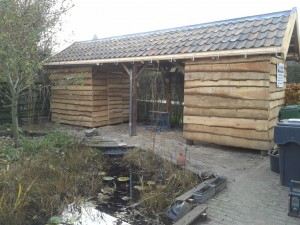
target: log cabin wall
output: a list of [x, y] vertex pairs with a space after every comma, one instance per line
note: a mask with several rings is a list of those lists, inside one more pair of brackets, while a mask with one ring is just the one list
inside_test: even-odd
[[261, 57], [257, 58], [234, 58], [193, 62], [186, 62], [185, 67], [184, 108], [184, 137], [188, 140], [205, 142], [238, 147], [262, 150], [270, 150], [273, 146], [273, 132], [277, 119], [280, 106], [284, 104], [284, 88], [277, 88], [276, 83], [276, 63], [281, 62], [280, 60], [269, 57]]
[[52, 84], [52, 94], [51, 103], [52, 121], [66, 124], [87, 127], [96, 127], [120, 123], [128, 121], [129, 103], [129, 80], [127, 76], [123, 74], [117, 74], [100, 72], [94, 68], [90, 67], [79, 67], [81, 68], [56, 69], [50, 71], [50, 75], [49, 77]]
[[94, 70], [93, 77], [94, 81], [100, 84], [105, 84], [106, 89], [104, 95], [106, 99], [107, 103], [105, 108], [107, 125], [116, 124], [126, 122], [128, 122], [129, 118], [129, 76], [123, 72], [118, 72], [104, 71]]

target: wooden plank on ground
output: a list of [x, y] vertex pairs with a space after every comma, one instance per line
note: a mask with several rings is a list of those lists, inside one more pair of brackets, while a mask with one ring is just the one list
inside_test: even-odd
[[194, 223], [201, 215], [202, 214], [206, 212], [208, 207], [207, 206], [206, 204], [202, 204], [198, 205], [185, 215], [173, 224], [176, 225], [190, 225]]
[[174, 200], [178, 201], [185, 201], [191, 198], [194, 193], [194, 192], [199, 190], [209, 183], [215, 179], [216, 178], [212, 178], [207, 180], [206, 180], [195, 187], [194, 187], [188, 191], [183, 194], [179, 196]]

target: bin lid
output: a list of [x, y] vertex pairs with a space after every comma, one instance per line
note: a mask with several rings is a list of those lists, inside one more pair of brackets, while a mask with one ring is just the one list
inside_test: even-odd
[[287, 110], [296, 109], [300, 108], [300, 105], [288, 105], [283, 107], [282, 106], [281, 110]]
[[300, 129], [300, 119], [298, 118], [289, 118], [291, 119], [286, 119], [282, 120], [276, 124], [278, 125], [276, 126], [284, 126], [295, 127], [299, 127]]

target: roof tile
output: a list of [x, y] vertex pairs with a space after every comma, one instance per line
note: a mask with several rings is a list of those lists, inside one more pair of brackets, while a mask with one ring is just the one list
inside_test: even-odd
[[48, 62], [77, 61], [95, 59], [107, 59], [146, 56], [153, 56], [173, 54], [196, 53], [200, 52], [239, 49], [247, 49], [264, 47], [281, 46], [283, 38], [289, 17], [292, 11], [281, 12], [268, 14], [221, 21], [171, 29], [114, 37], [90, 41], [76, 42], [64, 50], [48, 59]]

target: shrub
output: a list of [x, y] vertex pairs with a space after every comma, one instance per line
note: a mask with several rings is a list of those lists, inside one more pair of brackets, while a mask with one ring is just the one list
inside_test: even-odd
[[62, 150], [71, 146], [75, 141], [75, 139], [69, 135], [65, 133], [56, 131], [58, 132], [51, 132], [46, 135], [47, 136], [41, 137], [32, 138], [24, 137], [22, 139], [22, 146], [24, 153], [29, 154], [35, 154], [38, 152], [48, 150], [54, 151], [53, 150], [59, 151], [57, 150]]
[[[59, 214], [66, 205], [84, 197], [95, 196], [100, 190], [102, 183], [99, 175], [103, 170], [102, 155], [94, 150], [80, 146], [76, 144], [72, 144], [64, 138], [58, 138], [58, 134], [51, 134], [41, 140], [38, 144], [33, 140], [26, 147], [28, 151], [33, 151], [36, 153], [30, 157], [26, 157], [16, 162], [11, 163], [9, 169], [2, 170], [0, 174], [0, 224], [11, 225], [32, 225], [45, 224], [51, 216]], [[46, 146], [48, 151], [37, 151], [37, 149], [42, 150], [40, 149]], [[61, 148], [61, 151], [54, 151], [53, 148]]]

